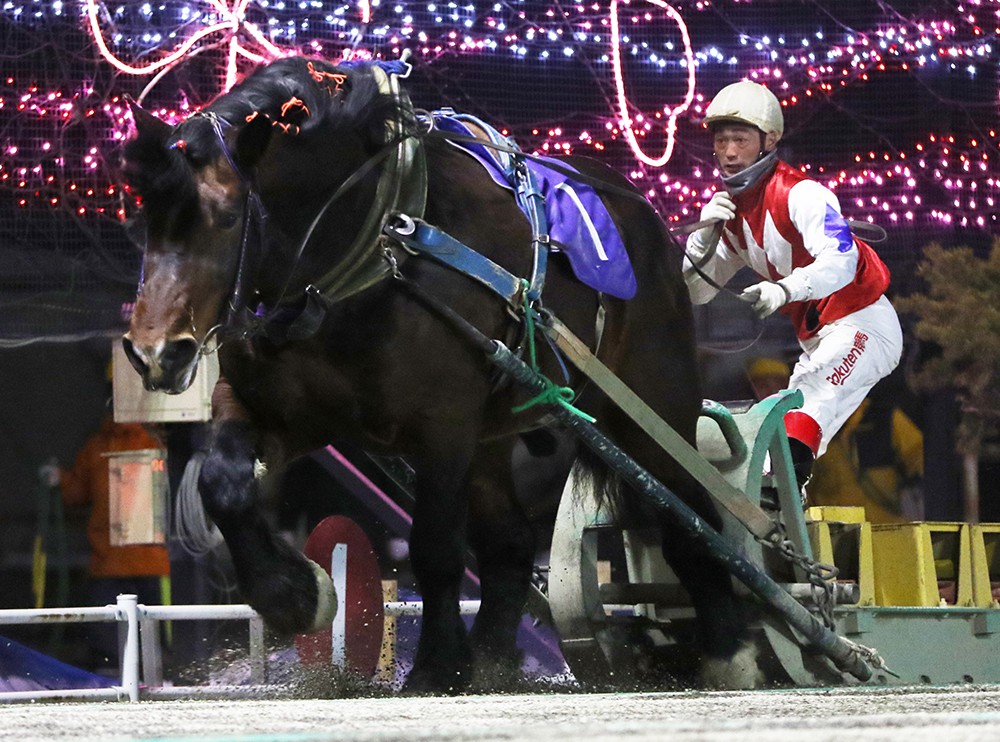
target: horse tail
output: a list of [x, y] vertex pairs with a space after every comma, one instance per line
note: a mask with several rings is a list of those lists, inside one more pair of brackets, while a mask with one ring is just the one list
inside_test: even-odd
[[572, 471], [578, 494], [588, 490], [592, 491], [598, 508], [608, 513], [616, 520], [620, 517], [628, 500], [621, 496], [624, 490], [623, 483], [620, 476], [588, 448], [580, 446]]

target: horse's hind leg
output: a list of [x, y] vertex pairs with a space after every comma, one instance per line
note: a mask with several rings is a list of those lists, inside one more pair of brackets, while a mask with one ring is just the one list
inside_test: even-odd
[[702, 650], [700, 682], [708, 687], [735, 689], [757, 687], [763, 679], [756, 663], [756, 652], [746, 652], [745, 647], [750, 648], [747, 632], [748, 607], [735, 595], [730, 574], [702, 541], [669, 523], [664, 515], [661, 520], [663, 527], [663, 554], [690, 595], [698, 618], [696, 627], [698, 642]]
[[245, 600], [262, 615], [269, 627], [283, 634], [309, 631], [330, 624], [336, 608], [332, 582], [322, 569], [277, 537], [261, 513], [258, 502], [258, 488], [254, 470], [257, 434], [225, 380], [221, 378], [213, 394], [213, 425], [211, 446], [201, 469], [199, 489], [206, 510], [223, 534], [231, 555], [240, 589]]
[[[756, 666], [738, 654], [743, 642], [748, 640], [749, 610], [735, 592], [730, 574], [720, 556], [711, 554], [702, 541], [671, 522], [668, 515], [661, 516], [665, 558], [691, 597], [698, 617], [698, 635], [702, 658], [703, 681], [714, 686], [735, 687], [753, 686], [757, 683]], [[616, 370], [620, 377], [690, 442], [694, 442], [701, 397], [697, 381], [693, 350], [684, 339], [683, 322], [675, 326], [643, 334], [643, 343], [630, 345], [622, 351]], [[702, 517], [711, 528], [721, 528], [721, 520], [708, 495], [681, 466], [671, 461], [650, 437], [639, 433], [621, 411], [613, 408], [597, 415], [608, 424], [613, 440], [629, 442], [628, 452]], [[628, 306], [636, 327], [660, 328], [659, 324], [651, 319], [643, 319], [643, 312], [664, 312], [663, 305], [654, 303]], [[735, 657], [745, 666], [737, 672]], [[606, 333], [614, 318], [605, 325]]]
[[479, 670], [488, 669], [497, 676], [508, 674], [520, 678], [520, 654], [516, 645], [516, 633], [527, 599], [535, 553], [535, 535], [530, 522], [515, 497], [512, 467], [513, 437], [479, 446], [470, 477], [470, 544], [475, 554], [481, 583], [481, 606], [472, 631], [473, 648], [481, 662]]

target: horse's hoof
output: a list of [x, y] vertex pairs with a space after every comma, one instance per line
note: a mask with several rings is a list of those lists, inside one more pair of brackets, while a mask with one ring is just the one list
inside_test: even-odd
[[744, 690], [762, 687], [765, 683], [766, 679], [758, 663], [759, 648], [752, 641], [742, 644], [730, 658], [711, 657], [704, 660], [699, 675], [700, 684], [706, 688], [721, 690]]
[[335, 588], [331, 578], [324, 569], [309, 559], [309, 564], [313, 570], [317, 586], [317, 600], [316, 611], [312, 626], [307, 633], [329, 627], [332, 623], [337, 611], [337, 597]]
[[413, 695], [458, 695], [466, 691], [468, 683], [467, 675], [460, 672], [444, 672], [440, 670], [426, 670], [416, 667], [409, 673], [402, 689], [402, 694]]
[[523, 654], [516, 646], [513, 650], [501, 652], [478, 649], [474, 650], [474, 673], [472, 688], [477, 692], [494, 692], [515, 690], [523, 685], [525, 679], [522, 672]]
[[300, 562], [287, 574], [267, 575], [268, 579], [258, 579], [242, 589], [247, 601], [263, 618], [269, 629], [283, 636], [312, 632], [321, 629], [329, 629], [337, 609], [336, 595], [332, 580], [322, 568], [310, 560], [300, 557]]

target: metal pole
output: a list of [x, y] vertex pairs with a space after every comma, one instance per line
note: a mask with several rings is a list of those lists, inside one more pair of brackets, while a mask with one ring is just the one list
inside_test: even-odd
[[[423, 616], [423, 601], [388, 601], [384, 603], [384, 611], [387, 616]], [[476, 615], [481, 607], [481, 600], [459, 600], [459, 614], [465, 616]]]
[[236, 620], [240, 619], [251, 620], [259, 615], [249, 606], [245, 604], [206, 604], [204, 605], [143, 605], [140, 610], [143, 617], [161, 621], [174, 620], [200, 620], [204, 619], [225, 620]]
[[105, 622], [114, 622], [118, 620], [116, 606], [91, 607], [35, 609], [6, 609], [0, 610], [0, 625], [7, 624], [43, 624], [66, 623]]
[[266, 653], [263, 618], [256, 614], [249, 622], [249, 646], [251, 677], [251, 683], [255, 685], [262, 685], [267, 681], [266, 659]]
[[122, 657], [122, 685], [131, 702], [139, 702], [139, 627], [137, 603], [137, 596], [133, 594], [122, 594], [117, 596], [117, 606], [119, 613], [118, 621], [125, 621], [127, 628], [126, 637]]
[[346, 606], [347, 584], [347, 545], [338, 543], [334, 547], [331, 554], [331, 577], [334, 585], [337, 603], [337, 607], [331, 627], [331, 662], [334, 666], [343, 668], [347, 667], [346, 650]]
[[[841, 670], [863, 681], [871, 677], [872, 671], [853, 645], [828, 629], [764, 572], [737, 552], [731, 544], [679, 498], [638, 464], [592, 424], [560, 405], [550, 405], [551, 413], [637, 491], [649, 497], [691, 536], [706, 545], [711, 553], [736, 577], [760, 599], [777, 610], [790, 625], [801, 634], [806, 642], [823, 653]], [[515, 356], [504, 344], [494, 340], [494, 349], [488, 356], [491, 361], [536, 396], [546, 390], [546, 385], [537, 373]]]
[[162, 648], [160, 638], [160, 623], [157, 619], [139, 617], [141, 658], [143, 682], [148, 687], [157, 687], [163, 685], [163, 663]]

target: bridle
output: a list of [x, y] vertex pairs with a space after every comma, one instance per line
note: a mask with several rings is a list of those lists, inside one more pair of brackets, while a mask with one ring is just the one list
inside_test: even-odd
[[[199, 342], [196, 358], [217, 351], [221, 345], [220, 337], [224, 329], [235, 324], [246, 305], [246, 286], [251, 263], [250, 252], [255, 241], [251, 239], [251, 233], [255, 228], [259, 239], [263, 232], [267, 216], [253, 179], [236, 162], [225, 139], [225, 131], [233, 125], [215, 112], [206, 110], [196, 113], [184, 122], [197, 118], [205, 119], [210, 125], [229, 166], [246, 189], [236, 269], [223, 316], [217, 323], [210, 328]], [[185, 140], [177, 138], [166, 148], [184, 152]], [[139, 282], [140, 291], [145, 279], [144, 263]], [[209, 345], [212, 339], [218, 340], [213, 348]]]
[[[246, 173], [235, 160], [225, 138], [225, 132], [232, 127], [231, 123], [211, 110], [193, 114], [208, 121], [230, 167], [246, 190], [244, 202], [241, 235], [239, 241], [236, 270], [222, 317], [206, 334], [199, 344], [197, 353], [199, 357], [217, 351], [222, 344], [222, 338], [227, 334], [249, 335], [256, 323], [249, 319], [247, 309], [250, 275], [261, 256], [260, 246], [263, 239], [267, 216], [255, 179]], [[361, 182], [375, 167], [386, 159], [398, 143], [398, 139], [388, 142], [356, 168], [336, 189], [319, 210], [295, 250], [290, 269], [275, 306], [279, 306], [286, 296], [297, 266], [317, 226], [333, 204]], [[183, 140], [178, 140], [167, 146], [172, 149], [183, 149]], [[145, 278], [144, 269], [140, 276], [140, 288]], [[213, 347], [210, 343], [212, 339], [219, 340]], [[256, 231], [256, 239], [251, 237]]]

